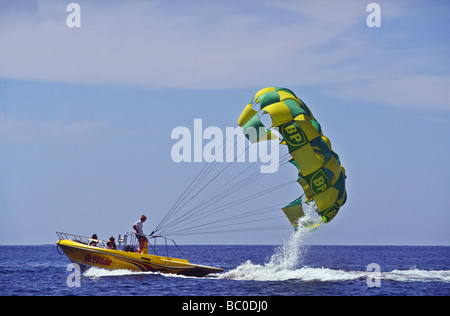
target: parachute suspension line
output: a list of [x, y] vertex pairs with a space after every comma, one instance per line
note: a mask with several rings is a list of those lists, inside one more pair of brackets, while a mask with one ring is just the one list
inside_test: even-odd
[[[173, 235], [182, 232], [192, 231], [193, 229], [197, 229], [201, 227], [208, 226], [208, 228], [213, 228], [209, 225], [221, 223], [220, 229], [225, 226], [238, 225], [243, 223], [241, 222], [225, 225], [222, 223], [229, 222], [239, 220], [243, 218], [249, 217], [258, 214], [258, 215], [266, 213], [275, 212], [279, 213], [279, 209], [286, 203], [281, 204], [273, 205], [268, 207], [255, 209], [242, 213], [239, 215], [235, 216], [216, 219], [205, 223], [199, 224], [192, 226], [186, 226], [195, 222], [195, 221], [188, 222], [183, 225], [183, 229], [174, 231], [175, 232], [169, 231], [167, 235]], [[203, 219], [212, 215], [213, 215], [233, 206], [234, 205], [228, 205], [227, 207], [219, 209], [214, 212], [210, 213], [206, 216], [203, 217]], [[250, 222], [255, 222], [255, 219]]]
[[[290, 181], [285, 183], [272, 187], [253, 195], [249, 196], [230, 202], [226, 204], [212, 209], [208, 208], [211, 205], [206, 205], [201, 209], [197, 210], [194, 214], [174, 222], [165, 228], [169, 230], [164, 234], [167, 235], [172, 234], [170, 229], [174, 230], [178, 224], [181, 228], [179, 230], [184, 232], [187, 228], [185, 228], [187, 225], [195, 223], [199, 218], [203, 219], [223, 211], [227, 209], [249, 201], [257, 198], [266, 194], [278, 190], [297, 181]], [[247, 213], [243, 213], [243, 214], [236, 216], [232, 214], [225, 218], [216, 221], [226, 221], [238, 219], [246, 216], [242, 216]], [[264, 213], [259, 210], [258, 209], [250, 213], [254, 214], [257, 212]], [[190, 229], [194, 227], [201, 226], [205, 225], [202, 223], [195, 226], [189, 228]], [[282, 206], [277, 204], [278, 208], [275, 210], [279, 211], [279, 207]], [[188, 220], [190, 220], [186, 223], [183, 223]], [[189, 215], [189, 212], [185, 213]], [[222, 199], [226, 197], [225, 195]]]
[[[211, 211], [210, 207], [250, 184], [256, 179], [265, 175], [257, 171], [236, 183], [237, 184], [231, 185], [225, 189], [226, 185], [231, 183], [242, 175], [246, 171], [256, 163], [253, 163], [244, 170], [244, 171], [229, 181], [211, 195], [209, 195], [203, 200], [195, 206], [186, 211], [175, 221], [175, 220], [161, 228], [164, 229], [169, 229], [189, 219], [192, 221], [207, 214]], [[293, 181], [288, 182], [266, 190], [255, 195], [231, 202], [227, 204], [234, 206], [263, 195], [292, 183]], [[284, 164], [288, 163], [288, 160], [283, 163]]]
[[[210, 229], [209, 232], [214, 232], [215, 229], [222, 229], [225, 227], [244, 225], [246, 224], [267, 221], [277, 219], [278, 219], [282, 216], [275, 216], [275, 217], [259, 219], [257, 220], [252, 220], [236, 223], [225, 224], [221, 224], [218, 226], [207, 227]], [[204, 229], [198, 229], [200, 226], [196, 227], [193, 227], [189, 229], [180, 230], [180, 231], [169, 234], [171, 236], [179, 234], [188, 233], [192, 233], [190, 234], [197, 233], [202, 233]], [[245, 228], [246, 231], [252, 229], [250, 228]], [[242, 228], [239, 230], [243, 230]], [[284, 226], [287, 227], [289, 226]], [[238, 229], [237, 227], [236, 230]]]
[[[237, 175], [217, 189], [216, 191], [206, 197], [195, 206], [184, 212], [176, 219], [173, 217], [177, 214], [191, 201], [197, 196], [211, 183], [215, 180], [240, 157], [240, 155], [245, 154], [251, 146], [249, 145], [234, 159], [234, 161], [229, 163], [221, 170], [199, 190], [193, 194], [186, 201], [187, 195], [183, 196], [182, 201], [185, 201], [182, 206], [180, 201], [173, 209], [170, 217], [165, 218], [163, 222], [158, 225], [157, 231], [165, 231], [170, 229], [189, 219], [190, 219], [189, 223], [200, 217], [205, 215], [209, 216], [210, 211], [209, 207], [219, 202], [225, 198], [238, 191], [258, 178], [265, 175], [257, 171], [243, 179], [233, 185], [232, 183], [237, 181], [248, 170], [257, 162], [251, 163], [245, 170]], [[201, 170], [207, 170], [201, 175], [195, 178], [199, 180], [194, 184], [198, 186], [200, 182], [204, 180], [211, 171], [218, 163], [208, 163], [209, 168], [204, 168]], [[247, 197], [213, 209], [213, 210], [218, 209], [216, 213], [230, 205], [229, 207], [243, 203], [251, 199]], [[185, 190], [189, 194], [194, 192], [193, 188], [192, 190]], [[289, 162], [289, 158], [281, 164], [283, 165]], [[282, 159], [289, 156], [287, 153]], [[270, 189], [273, 190], [277, 188], [277, 187]], [[168, 222], [169, 218], [172, 221]], [[259, 194], [254, 197], [260, 196]]]
[[[212, 208], [211, 207], [221, 201], [242, 189], [246, 186], [254, 182], [253, 180], [264, 175], [257, 172], [252, 174], [243, 179], [235, 185], [229, 187], [221, 192], [216, 191], [214, 194], [186, 212], [178, 220], [173, 222], [165, 227], [167, 229], [173, 228], [175, 226], [187, 225], [197, 221], [197, 219], [202, 219], [211, 216], [231, 207], [239, 205], [273, 191], [295, 182], [294, 180], [280, 185], [277, 185], [262, 192], [229, 202], [226, 204]], [[189, 220], [188, 222], [183, 224], [183, 223]], [[234, 215], [228, 215], [231, 217]]]
[[[182, 204], [211, 172], [217, 165], [217, 162], [205, 164], [200, 171], [194, 178], [190, 184], [181, 195], [174, 204], [169, 210], [161, 221], [154, 230], [153, 233], [155, 233], [161, 229], [164, 225], [168, 221], [196, 196], [206, 188], [209, 183], [210, 183], [221, 174], [225, 170], [223, 170], [207, 183], [199, 190], [194, 194], [183, 204]], [[230, 143], [226, 143], [234, 140], [225, 138], [222, 145], [226, 147], [228, 152], [230, 146], [227, 146]], [[233, 162], [237, 160], [241, 154], [245, 154], [250, 146], [247, 147], [239, 156], [235, 158]], [[226, 169], [231, 163], [230, 161], [224, 169]], [[234, 129], [238, 126], [236, 123]]]
[[[294, 182], [290, 181], [280, 185], [275, 186], [266, 190], [250, 196], [235, 200], [224, 205], [216, 207], [211, 209], [210, 207], [237, 192], [254, 182], [255, 180], [264, 175], [264, 174], [257, 173], [248, 176], [237, 183], [221, 192], [216, 191], [214, 195], [212, 195], [201, 202], [196, 206], [189, 210], [186, 214], [190, 214], [189, 219], [193, 221], [198, 218], [212, 215], [211, 211], [218, 209], [220, 210], [224, 209], [244, 203], [257, 197], [265, 195], [265, 194], [276, 190]], [[186, 217], [180, 220], [180, 222], [185, 220], [188, 218]], [[233, 180], [237, 178], [235, 177]], [[192, 211], [197, 210], [194, 212]]]
[[[258, 170], [241, 179], [251, 167], [255, 165], [256, 161], [252, 163], [241, 172], [210, 194], [194, 206], [185, 211], [188, 204], [202, 192], [227, 169], [243, 155], [247, 153], [252, 144], [246, 143], [245, 150], [241, 150], [231, 162], [229, 162], [208, 181], [208, 178], [216, 167], [218, 163], [217, 161], [206, 163], [196, 175], [188, 186], [172, 206], [161, 221], [154, 230], [152, 234], [163, 231], [166, 236], [177, 227], [185, 227], [194, 223], [200, 218], [205, 218], [265, 194], [283, 187], [294, 182], [292, 181], [274, 187], [249, 197], [242, 198], [211, 209], [213, 205], [221, 201], [245, 187], [266, 174], [262, 173]], [[226, 157], [228, 157], [229, 151], [234, 149], [234, 140], [235, 134], [224, 139], [223, 144], [227, 150]], [[281, 165], [288, 163], [289, 159], [283, 161], [286, 157], [289, 158], [289, 152], [280, 158]], [[220, 220], [222, 222], [241, 218], [243, 216], [235, 216]], [[207, 224], [199, 224], [179, 231], [191, 230], [196, 227], [203, 227]], [[229, 146], [229, 142], [233, 142], [233, 146]]]
[[[174, 221], [171, 223], [162, 228], [168, 228], [173, 226], [188, 218], [193, 218], [191, 217], [204, 209], [204, 208], [208, 206], [207, 204], [209, 199], [209, 204], [213, 204], [219, 201], [220, 200], [213, 200], [218, 196], [210, 195], [209, 195], [199, 203], [195, 206], [186, 211], [179, 217], [177, 221]], [[189, 202], [196, 196], [201, 192], [197, 192], [194, 196], [190, 198]], [[197, 209], [193, 214], [190, 213]], [[214, 193], [217, 193], [218, 189], [217, 191]], [[209, 183], [213, 181], [208, 182]]]
[[[207, 223], [197, 226], [199, 227], [211, 224], [222, 223], [231, 221], [255, 215], [256, 214], [260, 214], [267, 213], [275, 211], [279, 212], [279, 208], [283, 205], [282, 204], [279, 204], [275, 205], [259, 209], [255, 209], [241, 214], [237, 216], [230, 217], [222, 219], [217, 219]], [[216, 213], [220, 211], [217, 211], [213, 213]], [[231, 207], [232, 206], [228, 206], [227, 208]]]
[[[193, 235], [205, 234], [226, 233], [241, 233], [245, 231], [241, 228], [237, 228], [239, 229], [227, 229], [223, 230], [207, 231], [206, 230], [195, 232], [178, 232], [171, 235], [172, 236]], [[262, 231], [271, 230], [269, 231], [278, 230], [285, 230], [289, 228], [289, 226], [284, 225], [279, 225], [277, 226], [267, 226], [259, 227], [247, 228], [246, 227], [245, 232], [256, 231]]]
[[[164, 225], [167, 222], [171, 219], [182, 209], [183, 205], [185, 205], [194, 197], [190, 197], [192, 194], [212, 170], [216, 166], [213, 164], [205, 164], [200, 171], [194, 178], [193, 180], [171, 208], [166, 214], [166, 215], [154, 231], [155, 233], [161, 229]], [[202, 190], [200, 189], [196, 195]], [[185, 200], [189, 198], [188, 202]]]
[[[286, 185], [285, 183], [284, 185], [280, 185], [276, 188], [272, 188], [266, 191], [256, 195], [243, 198], [215, 208], [213, 209], [202, 209], [203, 212], [181, 220], [170, 227], [167, 227], [174, 229], [174, 226], [180, 225], [183, 228], [190, 224], [195, 223], [199, 218], [204, 219], [208, 217], [221, 212], [232, 207], [243, 203], [259, 197], [260, 196], [265, 194], [269, 191], [273, 191], [282, 187]], [[228, 218], [234, 218], [232, 219], [240, 218], [233, 215], [228, 214]], [[187, 219], [189, 222], [183, 224]], [[197, 226], [202, 225], [201, 223]]]
[[[211, 183], [216, 179], [234, 162], [239, 158], [239, 156], [246, 152], [248, 150], [248, 146], [244, 152], [243, 152], [231, 162], [230, 162], [220, 171], [214, 176], [205, 184], [182, 205], [180, 206], [181, 202], [177, 205], [178, 209], [174, 213], [173, 211], [174, 214], [178, 212], [191, 201], [197, 196]], [[208, 163], [208, 172], [203, 175], [200, 179], [196, 185], [196, 186], [200, 184], [218, 164], [217, 162], [212, 162], [214, 163]], [[195, 188], [194, 188], [188, 192], [190, 193], [193, 192]], [[184, 216], [185, 216], [189, 213], [187, 212], [186, 212]], [[161, 228], [164, 226], [160, 227]]]
[[[206, 185], [201, 189], [199, 191], [180, 207], [185, 200], [185, 199], [189, 197], [192, 192], [196, 189], [215, 167], [218, 163], [206, 163], [194, 178], [177, 200], [154, 230], [153, 233], [157, 233], [163, 225], [177, 213], [181, 210], [183, 206], [187, 204], [191, 200], [199, 193], [203, 190]], [[224, 138], [222, 146], [225, 146], [229, 140], [225, 139]], [[236, 123], [235, 129], [237, 125]]]
[[[214, 199], [218, 198], [220, 196], [220, 192], [218, 192], [231, 182], [238, 178], [238, 176], [236, 176], [221, 187], [213, 193], [212, 194], [208, 196], [195, 206], [185, 213], [185, 216], [187, 216], [192, 210], [197, 209], [201, 207], [203, 207], [207, 205], [208, 201], [213, 201], [209, 203], [212, 204], [213, 204], [218, 201]], [[244, 172], [250, 168], [254, 163], [247, 167]], [[232, 189], [230, 188], [226, 189], [228, 190]]]
[[205, 172], [207, 175], [208, 169], [212, 168], [210, 164], [205, 164], [197, 175], [195, 176], [191, 182], [169, 210], [154, 230], [153, 233], [156, 233], [163, 225], [166, 222], [172, 217], [174, 216], [176, 212], [178, 207], [201, 182], [205, 176]]
[[[219, 201], [226, 197], [227, 197], [236, 192], [255, 181], [257, 179], [265, 175], [257, 171], [236, 183], [232, 185], [230, 184], [236, 180], [252, 167], [256, 163], [251, 163], [245, 170], [241, 172], [238, 176], [234, 177], [215, 191], [215, 192], [208, 196], [203, 200], [195, 206], [185, 213], [185, 216], [190, 215], [194, 215], [198, 212], [191, 214], [190, 212], [195, 209], [204, 208], [214, 204]], [[281, 164], [283, 165], [289, 162], [288, 160], [284, 162]], [[226, 185], [230, 185], [229, 187], [225, 189]]]

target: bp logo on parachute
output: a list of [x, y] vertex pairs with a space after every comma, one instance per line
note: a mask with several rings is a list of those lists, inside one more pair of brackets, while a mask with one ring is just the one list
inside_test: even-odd
[[310, 187], [314, 195], [321, 193], [328, 189], [330, 185], [328, 178], [323, 170], [318, 170], [312, 177], [310, 181]]
[[282, 126], [281, 131], [283, 138], [290, 146], [295, 147], [300, 147], [305, 145], [308, 141], [308, 140], [304, 132], [300, 126], [295, 122], [291, 123], [289, 123]]
[[335, 203], [335, 204], [331, 206], [331, 207], [326, 210], [322, 212], [321, 211], [321, 215], [327, 220], [325, 221], [329, 221], [331, 220], [336, 216], [338, 212], [340, 207], [339, 204]]

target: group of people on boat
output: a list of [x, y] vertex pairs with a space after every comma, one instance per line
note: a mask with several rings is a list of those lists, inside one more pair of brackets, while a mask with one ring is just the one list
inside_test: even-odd
[[[112, 249], [116, 250], [118, 249], [116, 244], [114, 236], [111, 236], [106, 244], [105, 248], [108, 249]], [[99, 242], [97, 234], [93, 234], [90, 241], [89, 246], [92, 246], [97, 247]]]
[[[144, 253], [148, 252], [148, 240], [145, 236], [143, 230], [143, 224], [146, 220], [147, 218], [145, 215], [141, 215], [140, 220], [135, 223], [132, 227], [136, 232], [136, 236], [139, 242], [139, 246], [137, 250], [138, 253]], [[118, 248], [115, 242], [115, 240], [114, 236], [111, 236], [105, 246], [105, 249], [109, 249], [118, 250]], [[92, 246], [97, 247], [100, 241], [98, 238], [97, 234], [93, 234], [90, 241], [89, 246]]]

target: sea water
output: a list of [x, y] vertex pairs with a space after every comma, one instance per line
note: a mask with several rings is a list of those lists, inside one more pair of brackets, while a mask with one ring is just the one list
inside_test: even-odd
[[49, 295], [53, 296], [70, 295], [82, 295], [93, 296], [97, 295], [200, 296], [298, 296], [321, 295], [415, 295], [425, 295], [442, 296], [450, 295], [450, 247], [412, 246], [309, 246], [304, 244], [302, 234], [294, 234], [280, 246], [228, 245], [192, 245], [180, 246], [184, 254], [192, 263], [224, 268], [225, 272], [213, 274], [203, 278], [188, 277], [150, 272], [134, 272], [123, 270], [109, 271], [97, 268], [91, 268], [79, 275], [78, 283], [73, 283], [73, 274], [78, 271], [72, 269], [66, 256], [58, 253], [55, 245], [26, 246], [0, 246], [0, 295]]

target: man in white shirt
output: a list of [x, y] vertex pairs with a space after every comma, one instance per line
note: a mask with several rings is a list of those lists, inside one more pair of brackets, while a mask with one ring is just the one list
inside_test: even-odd
[[133, 228], [136, 232], [137, 237], [139, 241], [139, 247], [137, 250], [138, 253], [142, 253], [144, 250], [144, 253], [148, 253], [148, 241], [144, 234], [143, 229], [143, 224], [146, 220], [147, 219], [145, 215], [141, 215], [140, 221], [136, 222], [133, 226]]

